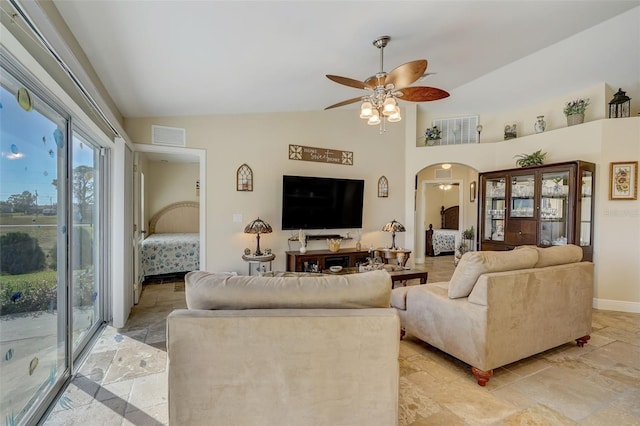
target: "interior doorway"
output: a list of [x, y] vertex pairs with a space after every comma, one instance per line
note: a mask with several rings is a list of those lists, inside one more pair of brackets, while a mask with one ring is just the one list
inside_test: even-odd
[[[199, 227], [200, 243], [199, 264], [201, 270], [206, 270], [206, 223], [205, 219], [206, 201], [206, 156], [204, 150], [187, 148], [162, 146], [145, 144], [136, 144], [135, 148], [139, 159], [136, 165], [136, 175], [139, 183], [145, 182], [139, 191], [140, 196], [135, 201], [137, 207], [135, 216], [137, 233], [134, 237], [136, 244], [136, 253], [140, 253], [139, 245], [149, 234], [149, 222], [153, 215], [169, 204], [186, 201], [194, 201], [199, 203]], [[143, 271], [138, 257], [136, 279], [139, 294], [142, 288]]]
[[[425, 262], [427, 247], [427, 231], [431, 223], [434, 230], [441, 230], [443, 226], [441, 213], [442, 207], [446, 209], [457, 207], [458, 220], [456, 226], [451, 225], [449, 220], [446, 225], [446, 234], [454, 234], [455, 241], [448, 245], [446, 252], [453, 251], [460, 243], [460, 236], [463, 231], [472, 227], [477, 228], [477, 204], [475, 196], [471, 197], [471, 189], [475, 190], [478, 174], [476, 170], [468, 166], [460, 164], [447, 165], [435, 164], [425, 167], [416, 174], [415, 232], [414, 239], [414, 262], [420, 264]], [[470, 185], [474, 181], [474, 186]]]

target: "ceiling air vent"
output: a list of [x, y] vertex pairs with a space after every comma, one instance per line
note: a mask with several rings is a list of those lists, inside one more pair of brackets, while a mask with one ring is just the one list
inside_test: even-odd
[[152, 144], [157, 145], [184, 147], [186, 146], [186, 129], [182, 128], [178, 128], [154, 125], [152, 125]]
[[438, 179], [451, 179], [452, 177], [452, 169], [444, 169], [439, 168], [435, 169], [435, 178]]

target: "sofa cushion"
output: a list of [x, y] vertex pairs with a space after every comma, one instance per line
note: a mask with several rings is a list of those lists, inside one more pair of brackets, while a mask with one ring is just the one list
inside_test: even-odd
[[452, 299], [466, 297], [470, 294], [479, 276], [485, 273], [494, 272], [500, 272], [513, 270], [533, 268], [538, 260], [538, 253], [536, 249], [531, 247], [524, 247], [516, 251], [482, 251], [468, 252], [463, 255], [454, 272], [449, 284], [448, 296]]
[[539, 268], [579, 262], [582, 260], [583, 254], [582, 248], [576, 245], [570, 244], [564, 245], [547, 247], [527, 246], [522, 246], [516, 247], [516, 251], [526, 247], [535, 248], [538, 252], [538, 261], [534, 267]]
[[390, 308], [391, 278], [386, 271], [375, 271], [355, 274], [337, 275], [316, 274], [312, 277], [304, 276], [285, 277], [229, 276], [194, 270], [185, 276], [185, 296], [188, 309], [223, 310], [262, 309], [286, 309], [331, 308], [335, 309], [368, 308]]

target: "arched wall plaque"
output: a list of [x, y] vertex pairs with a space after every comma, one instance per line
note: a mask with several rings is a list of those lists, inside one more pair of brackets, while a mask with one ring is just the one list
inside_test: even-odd
[[381, 176], [378, 181], [378, 197], [384, 198], [388, 197], [389, 187], [388, 180], [385, 176]]
[[237, 191], [253, 191], [253, 173], [251, 168], [246, 164], [242, 164], [237, 170]]

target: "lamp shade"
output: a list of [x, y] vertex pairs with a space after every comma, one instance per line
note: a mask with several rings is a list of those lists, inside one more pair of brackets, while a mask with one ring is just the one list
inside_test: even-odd
[[256, 250], [254, 254], [256, 256], [260, 256], [263, 254], [260, 249], [260, 233], [273, 233], [271, 226], [262, 220], [258, 217], [257, 219], [249, 223], [244, 229], [244, 233], [252, 234], [256, 234], [257, 241], [257, 245]]
[[392, 220], [392, 221], [388, 223], [384, 226], [382, 230], [386, 232], [405, 232], [406, 230], [404, 226], [400, 223], [395, 220]]
[[395, 220], [392, 220], [392, 221], [386, 224], [382, 229], [383, 231], [392, 233], [392, 244], [391, 248], [393, 249], [397, 249], [395, 242], [395, 233], [398, 232], [405, 232], [406, 230], [404, 226], [400, 223]]
[[271, 226], [262, 220], [258, 217], [257, 219], [249, 223], [244, 229], [244, 233], [254, 234], [269, 233], [273, 233]]

